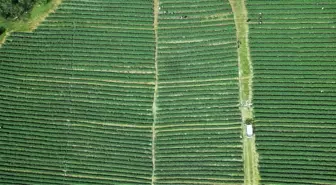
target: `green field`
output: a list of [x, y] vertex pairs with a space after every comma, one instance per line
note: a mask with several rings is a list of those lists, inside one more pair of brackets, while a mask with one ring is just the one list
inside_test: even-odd
[[160, 0], [158, 20], [158, 86], [156, 134], [156, 157], [155, 184], [242, 184], [244, 179], [242, 155], [241, 128], [241, 115], [238, 108], [239, 96], [237, 52], [234, 20], [229, 2], [217, 1], [192, 1], [187, 3], [176, 0]]
[[259, 161], [261, 180], [261, 184], [275, 184], [279, 185], [296, 184], [336, 184], [336, 155], [335, 151], [336, 147], [336, 126], [335, 122], [336, 114], [336, 59], [336, 36], [335, 24], [336, 2], [332, 1], [301, 0], [283, 1], [249, 0], [247, 4], [250, 20], [250, 44], [254, 70], [253, 97], [256, 127], [256, 147], [259, 154]]
[[[278, 1], [256, 0], [191, 0], [187, 1], [171, 0], [134, 0], [130, 1], [114, 0], [65, 0], [33, 31], [41, 19], [40, 15], [52, 7], [40, 7], [33, 10], [32, 17], [35, 21], [9, 23], [0, 19], [0, 26], [10, 27], [12, 32], [0, 49], [0, 184], [127, 184], [153, 185], [157, 184], [252, 185], [309, 185], [336, 185], [336, 123], [336, 32], [335, 27], [336, 3], [332, 0], [284, 0]], [[254, 124], [255, 134], [252, 138], [246, 137], [245, 122], [248, 118]]]
[[[2, 126], [0, 134], [0, 164], [1, 183], [61, 184], [66, 183], [118, 184], [241, 184], [244, 180], [241, 132], [241, 115], [239, 109], [239, 82], [234, 19], [229, 2], [217, 1], [206, 2], [196, 1], [187, 4], [174, 1], [163, 0], [156, 4], [151, 1], [134, 1], [130, 2], [97, 0], [89, 5], [82, 0], [65, 1], [32, 33], [14, 32], [7, 40], [0, 51], [1, 58], [0, 63], [0, 119]], [[190, 5], [194, 9], [187, 9]]]
[[93, 4], [73, 0], [63, 2], [55, 14], [51, 14], [33, 33], [13, 33], [7, 40], [0, 51], [1, 58], [0, 69], [0, 120], [2, 127], [0, 134], [0, 164], [1, 184], [54, 184], [72, 184], [76, 183], [101, 184], [119, 183], [124, 184], [150, 184], [152, 171], [151, 154], [152, 135], [151, 128], [153, 120], [152, 107], [154, 84], [154, 44], [152, 2], [134, 1], [129, 3], [122, 1], [97, 1]]

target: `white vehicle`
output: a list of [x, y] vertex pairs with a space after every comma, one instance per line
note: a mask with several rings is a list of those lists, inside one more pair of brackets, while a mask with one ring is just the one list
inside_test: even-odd
[[248, 138], [251, 138], [253, 135], [253, 128], [251, 124], [250, 125], [246, 125], [246, 134]]

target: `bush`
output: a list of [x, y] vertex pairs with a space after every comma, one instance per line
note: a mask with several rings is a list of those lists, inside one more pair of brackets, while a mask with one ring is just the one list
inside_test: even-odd
[[1, 35], [6, 32], [6, 28], [4, 27], [0, 27], [0, 35]]
[[245, 124], [248, 125], [254, 125], [253, 119], [249, 118], [245, 120]]
[[[26, 15], [30, 14], [29, 13], [33, 8], [36, 3], [42, 1], [40, 0], [0, 0], [0, 15], [4, 18], [8, 20], [12, 20], [21, 19]], [[46, 0], [41, 0], [44, 1], [48, 1]]]

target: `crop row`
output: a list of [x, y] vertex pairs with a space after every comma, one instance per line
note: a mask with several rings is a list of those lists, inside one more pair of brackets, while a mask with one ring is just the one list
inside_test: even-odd
[[[98, 184], [150, 184], [154, 174], [155, 184], [196, 184], [227, 183], [242, 184], [244, 179], [242, 155], [241, 130], [241, 120], [239, 108], [238, 69], [234, 21], [229, 2], [218, 0], [181, 2], [173, 0], [161, 0], [159, 4], [157, 38], [155, 38], [153, 6], [153, 1], [105, 1], [101, 0], [89, 1], [72, 0], [63, 2], [56, 12], [51, 14], [33, 33], [13, 33], [0, 51], [0, 152], [1, 158], [0, 172], [2, 176], [0, 183], [63, 184], [83, 183]], [[155, 84], [158, 90], [156, 113], [153, 107]]]
[[[0, 168], [1, 184], [71, 184], [75, 183], [106, 184], [117, 183], [150, 184], [152, 172], [152, 133], [151, 128], [153, 121], [152, 109], [154, 85], [154, 42], [152, 2], [138, 3], [134, 9], [135, 0], [132, 4], [132, 8], [109, 8], [115, 5], [122, 7], [128, 3], [116, 3], [101, 1], [89, 2], [90, 5], [101, 4], [101, 9], [86, 11], [89, 7], [85, 1], [73, 1], [65, 1], [55, 13], [50, 15], [44, 23], [33, 33], [13, 33], [0, 50], [0, 147], [1, 163]], [[113, 16], [109, 18], [108, 14], [101, 16], [100, 10], [109, 10]], [[142, 30], [133, 26], [142, 25]], [[145, 16], [136, 18], [139, 13]], [[87, 15], [96, 15], [89, 19]]]
[[157, 103], [158, 107], [156, 124], [157, 128], [156, 143], [156, 170], [157, 184], [197, 184], [228, 183], [239, 184], [243, 182], [243, 174], [242, 147], [240, 136], [241, 132], [241, 119], [238, 107], [238, 72], [234, 23], [229, 4], [223, 1], [210, 1], [206, 3], [202, 1], [191, 1], [187, 3], [182, 3], [178, 1], [160, 0], [160, 8], [158, 34], [158, 98]]
[[335, 87], [336, 73], [335, 56], [335, 32], [332, 21], [335, 13], [336, 3], [332, 1], [320, 2], [314, 0], [308, 1], [300, 1], [296, 0], [288, 2], [248, 1], [248, 9], [250, 21], [250, 43], [254, 74], [254, 106], [256, 126], [256, 142], [259, 155], [259, 161], [261, 180], [261, 184], [334, 184], [336, 177], [334, 171], [336, 167], [335, 154], [334, 155], [336, 139], [333, 134], [336, 130], [334, 108], [336, 104]]

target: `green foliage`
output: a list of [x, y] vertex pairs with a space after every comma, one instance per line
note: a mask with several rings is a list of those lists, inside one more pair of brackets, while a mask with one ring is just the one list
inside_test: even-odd
[[6, 28], [5, 27], [0, 27], [0, 34], [1, 36], [4, 32], [5, 34]]
[[0, 0], [0, 28], [2, 28], [2, 32], [0, 32], [0, 46], [4, 42], [6, 38], [11, 32], [15, 32], [19, 31], [21, 32], [30, 31], [34, 29], [43, 19], [50, 11], [51, 9], [55, 9], [60, 1], [58, 0]]
[[50, 2], [52, 0], [0, 0], [0, 15], [4, 18], [8, 20], [14, 20], [27, 18], [27, 17], [32, 9], [33, 9], [34, 5], [39, 4], [45, 4]]
[[31, 9], [32, 9], [35, 2], [33, 1], [35, 0], [24, 0], [26, 1], [20, 0], [1, 0], [0, 3], [1, 3], [0, 10], [1, 16], [8, 20], [14, 20], [19, 19], [23, 17], [27, 14], [28, 14]]
[[[152, 184], [186, 184], [244, 184], [241, 133], [241, 115], [237, 104], [239, 96], [237, 60], [234, 23], [229, 4], [219, 1], [209, 7], [204, 1], [184, 3], [165, 3], [155, 15], [161, 24], [153, 25], [153, 1], [135, 0], [130, 1], [115, 0], [107, 3], [97, 0], [90, 3], [83, 1], [75, 1], [65, 4], [46, 22], [32, 33], [17, 32], [11, 36], [0, 50], [0, 55], [3, 60], [0, 64], [0, 103], [0, 119], [5, 120], [3, 132], [0, 132], [0, 142], [5, 141], [6, 145], [0, 145], [0, 169], [6, 169], [8, 173], [0, 179], [0, 184], [22, 184], [29, 182], [37, 184], [73, 183], [85, 182], [91, 184]], [[177, 12], [194, 7], [207, 19], [192, 18], [197, 12], [182, 13], [176, 16], [159, 12]], [[219, 16], [211, 18], [214, 14], [221, 12], [225, 15], [231, 15], [230, 19], [223, 19]], [[155, 84], [158, 88], [157, 97], [154, 101]], [[16, 172], [31, 170], [32, 165], [35, 171], [24, 173]], [[88, 10], [93, 19], [88, 21]], [[220, 12], [212, 7], [222, 7]], [[65, 14], [65, 10], [74, 10]], [[7, 132], [14, 132], [9, 137]], [[100, 5], [93, 8], [92, 4]]]
[[254, 125], [253, 119], [249, 118], [248, 117], [245, 121], [245, 124], [248, 125]]
[[[334, 185], [336, 181], [335, 171], [336, 167], [336, 160], [335, 146], [336, 140], [335, 134], [336, 128], [335, 117], [336, 98], [335, 94], [336, 84], [336, 66], [335, 39], [336, 31], [333, 22], [335, 18], [336, 2], [332, 0], [322, 4], [317, 0], [301, 1], [303, 0], [280, 1], [260, 0], [256, 1], [248, 1], [249, 18], [251, 19], [249, 32], [254, 74], [253, 85], [253, 97], [254, 117], [256, 121], [256, 141], [259, 157], [259, 166], [262, 184], [317, 184]], [[262, 15], [263, 23], [258, 23], [260, 15]]]

